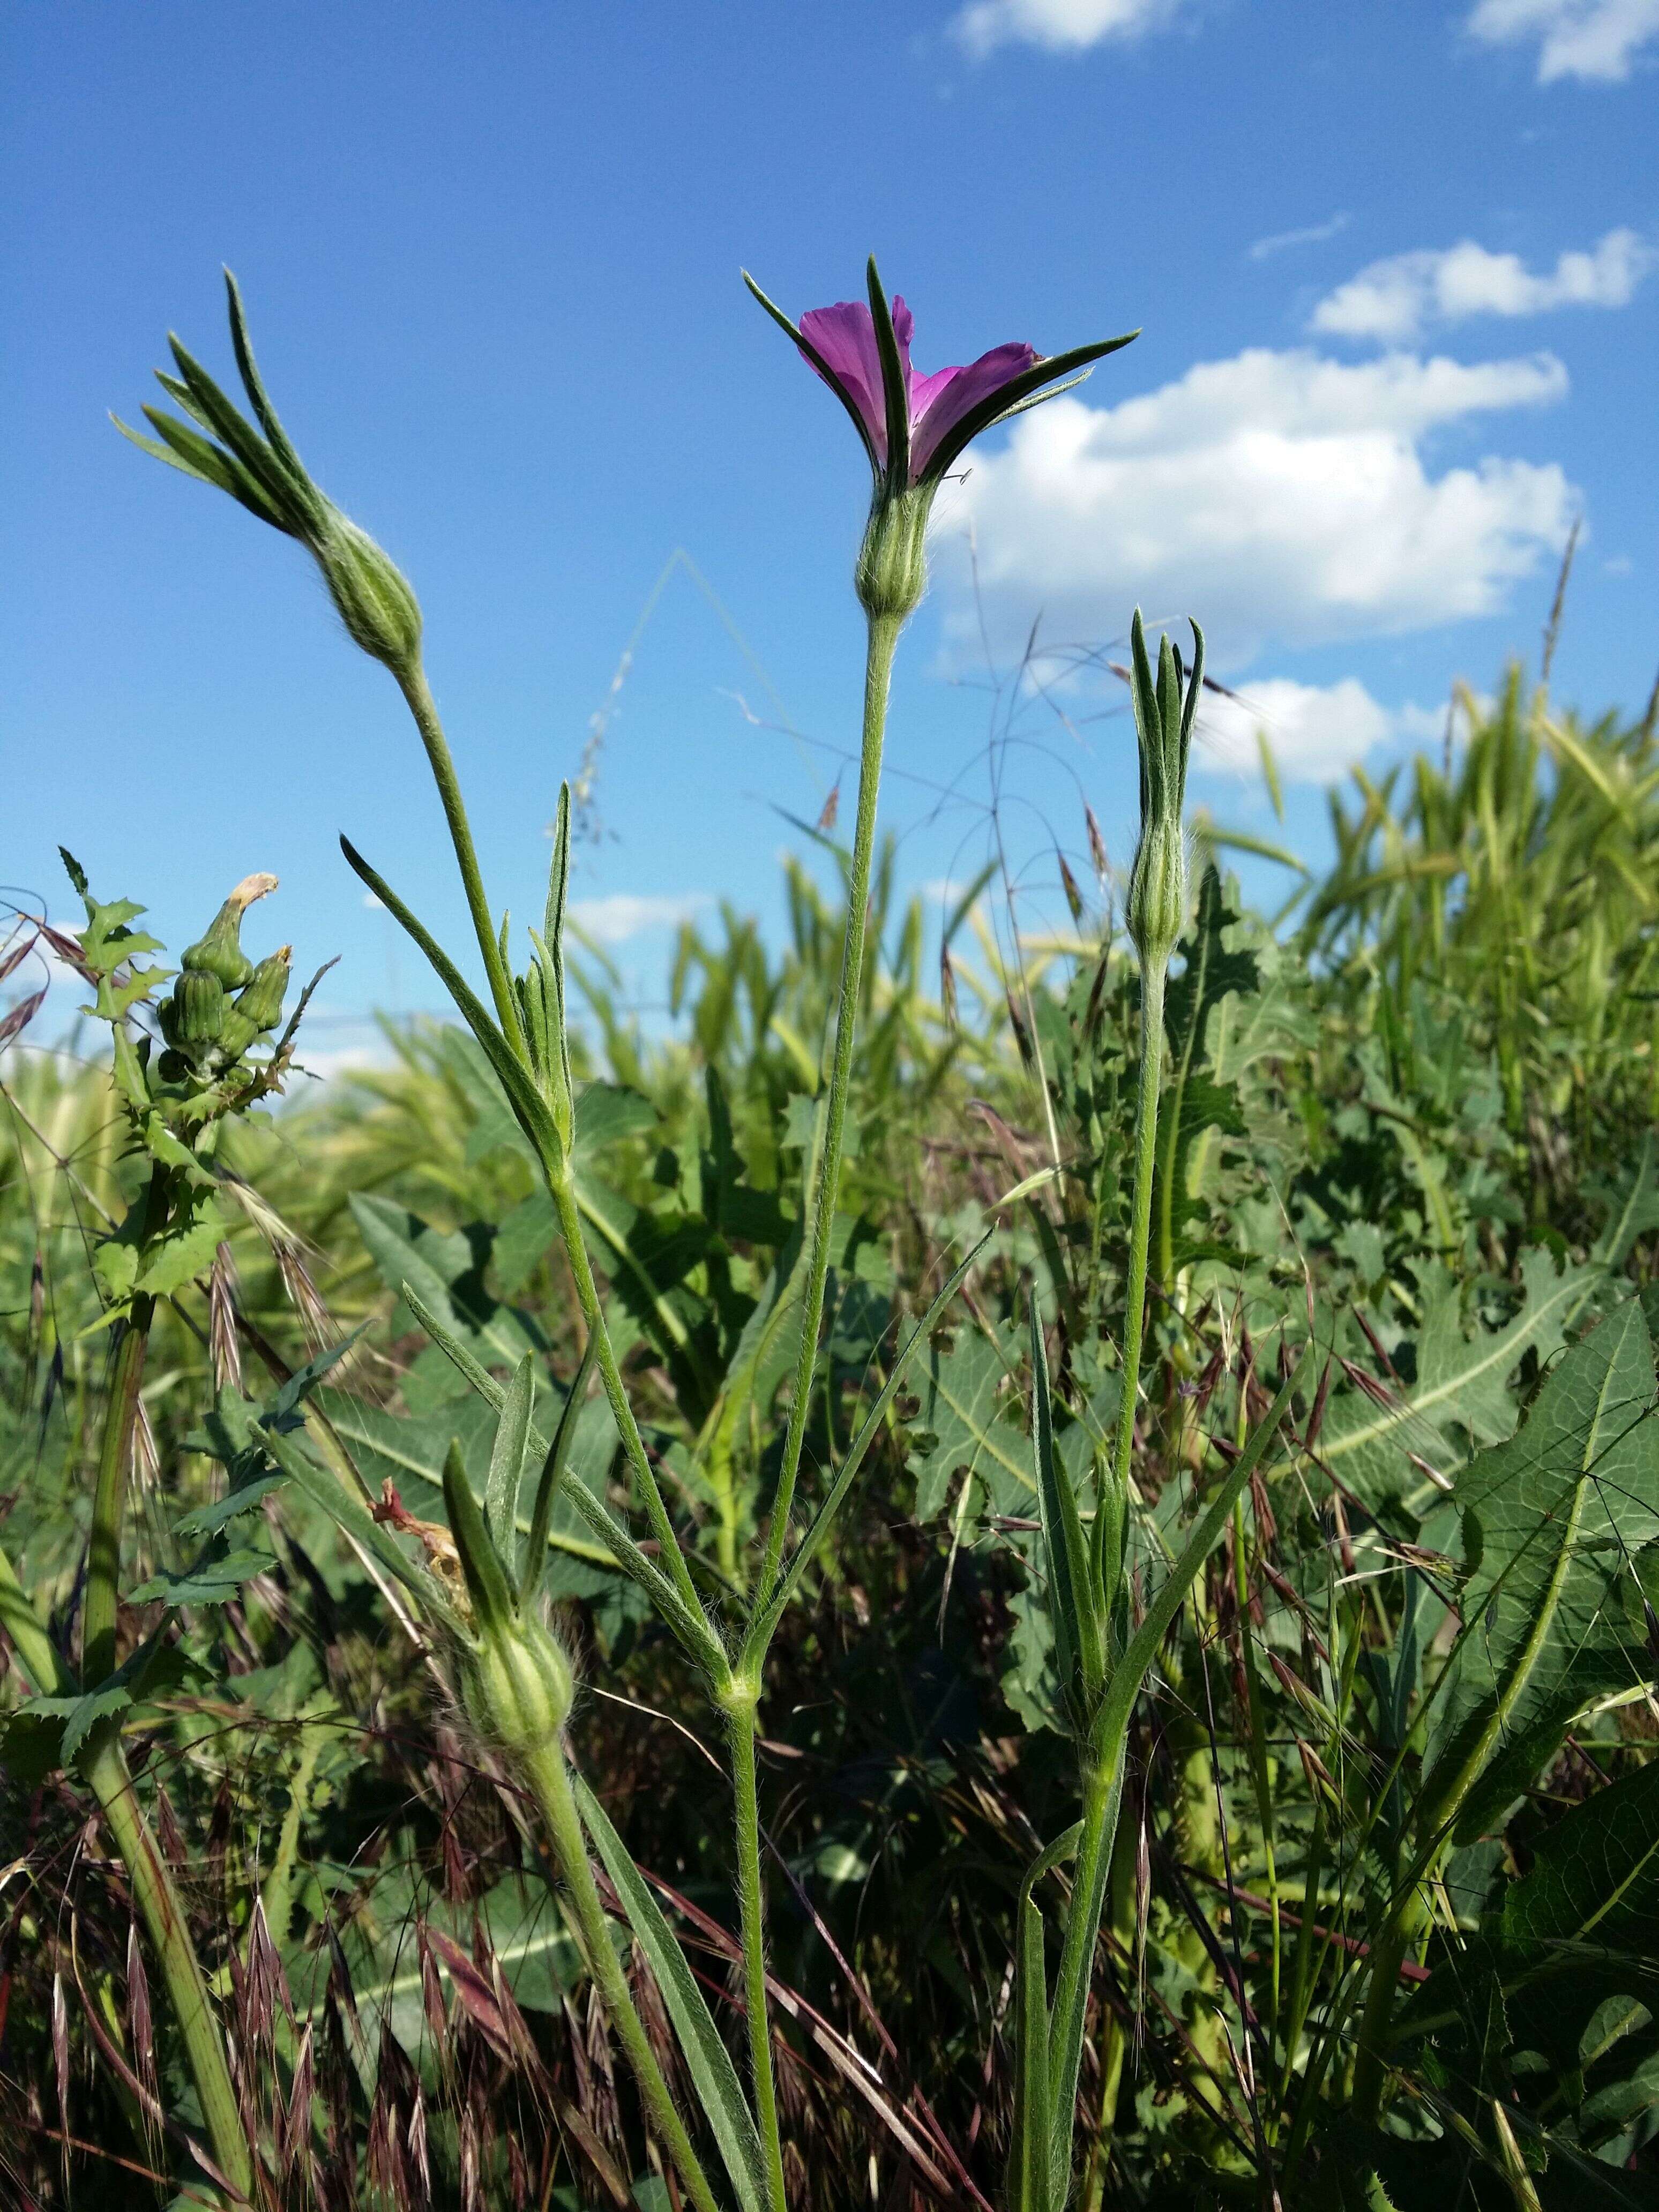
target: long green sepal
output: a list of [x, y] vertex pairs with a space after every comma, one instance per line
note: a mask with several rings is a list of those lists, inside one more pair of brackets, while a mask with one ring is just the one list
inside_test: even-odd
[[545, 1453], [530, 1526], [525, 1570], [520, 1581], [521, 1603], [529, 1602], [539, 1588], [545, 1571], [547, 1542], [552, 1512], [564, 1477], [586, 1387], [597, 1358], [597, 1338], [591, 1331], [584, 1354], [561, 1412], [552, 1442]]
[[492, 1545], [512, 1580], [515, 1543], [515, 1521], [518, 1497], [528, 1443], [528, 1434], [534, 1395], [534, 1355], [527, 1351], [519, 1363], [507, 1389], [494, 1441], [485, 1490], [485, 1517]]
[[457, 1549], [477, 1628], [483, 1637], [505, 1634], [510, 1626], [512, 1597], [505, 1570], [471, 1488], [459, 1443], [452, 1442], [446, 1457], [443, 1477], [443, 1493], [447, 1514]]
[[713, 2132], [744, 2212], [765, 2212], [760, 2140], [733, 2063], [679, 1942], [599, 1802], [580, 1775], [572, 1774], [572, 1784], [582, 1820], [654, 1976], [678, 2035], [702, 2110]]

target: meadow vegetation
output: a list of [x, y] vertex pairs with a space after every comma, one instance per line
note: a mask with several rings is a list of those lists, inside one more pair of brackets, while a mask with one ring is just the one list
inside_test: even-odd
[[[1249, 910], [1201, 825], [1175, 908], [1143, 850], [1126, 883], [1078, 822], [1069, 939], [1022, 952], [988, 871], [936, 928], [880, 845], [823, 829], [789, 870], [783, 945], [732, 909], [679, 935], [669, 1033], [643, 1034], [562, 914], [568, 811], [544, 935], [470, 1026], [387, 1023], [379, 1062], [306, 1086], [305, 1045], [222, 913], [174, 969], [142, 936], [142, 884], [88, 886], [84, 933], [15, 925], [13, 989], [36, 950], [80, 965], [97, 1008], [64, 1052], [33, 1048], [21, 995], [0, 1066], [0, 2193], [18, 2204], [249, 2202], [263, 2207], [927, 2207], [1647, 2205], [1659, 2174], [1659, 1428], [1656, 1425], [1659, 743], [1652, 718], [1581, 724], [1514, 668], [1490, 702], [1462, 700], [1455, 743], [1333, 798], [1335, 860], [1270, 922]], [[418, 629], [342, 522], [295, 497], [301, 534], [417, 710]], [[1145, 656], [1134, 701], [1153, 783], [1198, 672]], [[830, 1172], [830, 1040], [846, 1051], [841, 1173]], [[868, 951], [848, 971], [848, 884]]]

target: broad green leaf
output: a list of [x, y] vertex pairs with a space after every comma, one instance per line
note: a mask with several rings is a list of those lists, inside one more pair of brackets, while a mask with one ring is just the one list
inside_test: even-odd
[[1463, 1515], [1468, 1577], [1461, 1603], [1464, 1628], [1452, 1658], [1427, 1757], [1418, 1820], [1425, 1834], [1453, 1819], [1456, 1840], [1466, 1842], [1518, 1795], [1553, 1754], [1573, 1717], [1595, 1698], [1643, 1680], [1646, 1660], [1620, 1601], [1632, 1553], [1659, 1534], [1659, 1425], [1654, 1422], [1655, 1377], [1651, 1347], [1639, 1302], [1631, 1299], [1567, 1352], [1543, 1385], [1523, 1426], [1511, 1440], [1482, 1453], [1459, 1474], [1455, 1499]]
[[744, 2212], [764, 2212], [765, 2197], [760, 2139], [729, 2053], [678, 1942], [647, 1886], [596, 1797], [579, 1775], [572, 1778], [582, 1819], [656, 1980], [675, 2028], [702, 2111], [714, 2136]]
[[1599, 1790], [1572, 1808], [1536, 1840], [1532, 1867], [1504, 1895], [1501, 1923], [1504, 1943], [1520, 1954], [1550, 1942], [1585, 1941], [1659, 1957], [1659, 1765], [1650, 1763]]
[[490, 1232], [483, 1224], [453, 1232], [438, 1231], [409, 1210], [377, 1195], [354, 1193], [350, 1201], [353, 1217], [383, 1283], [397, 1295], [412, 1288], [426, 1308], [485, 1363], [514, 1369], [526, 1352], [546, 1349], [539, 1330], [489, 1294], [483, 1280], [489, 1253]]
[[[1466, 1334], [1458, 1286], [1439, 1262], [1426, 1263], [1419, 1276], [1423, 1316], [1415, 1346], [1416, 1381], [1395, 1394], [1398, 1405], [1381, 1405], [1353, 1388], [1333, 1392], [1319, 1440], [1319, 1456], [1370, 1504], [1402, 1494], [1409, 1509], [1420, 1513], [1443, 1494], [1443, 1482], [1466, 1455], [1465, 1437], [1478, 1444], [1493, 1444], [1511, 1433], [1516, 1416], [1509, 1380], [1528, 1350], [1544, 1362], [1561, 1346], [1565, 1328], [1601, 1273], [1595, 1267], [1558, 1266], [1547, 1250], [1534, 1246], [1522, 1255], [1522, 1298], [1513, 1316], [1501, 1327], [1490, 1329], [1478, 1321]], [[1443, 1479], [1438, 1486], [1413, 1468], [1407, 1452], [1430, 1463]]]
[[1027, 1444], [1012, 1417], [1015, 1402], [1005, 1391], [1010, 1364], [976, 1327], [963, 1323], [949, 1349], [933, 1346], [919, 1387], [922, 1405], [912, 1425], [933, 1438], [913, 1455], [911, 1465], [917, 1476], [916, 1517], [924, 1522], [937, 1518], [954, 1492], [957, 1478], [977, 1487], [977, 1496], [992, 1512], [1030, 1514], [1036, 1504]]

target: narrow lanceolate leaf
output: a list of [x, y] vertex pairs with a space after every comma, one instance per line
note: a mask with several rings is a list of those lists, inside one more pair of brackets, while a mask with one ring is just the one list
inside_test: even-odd
[[1562, 1358], [1515, 1437], [1478, 1455], [1456, 1479], [1469, 1572], [1461, 1607], [1464, 1626], [1448, 1670], [1446, 1691], [1429, 1750], [1419, 1820], [1425, 1838], [1449, 1822], [1459, 1841], [1479, 1834], [1552, 1759], [1570, 1722], [1590, 1700], [1642, 1680], [1646, 1657], [1622, 1601], [1633, 1553], [1659, 1535], [1659, 1425], [1654, 1422], [1655, 1377], [1651, 1345], [1639, 1302], [1630, 1300]]
[[729, 2053], [676, 1936], [599, 1802], [578, 1775], [573, 1784], [582, 1820], [626, 1912], [630, 1927], [651, 1968], [679, 2039], [702, 2109], [714, 2136], [743, 2212], [765, 2212], [763, 2168], [758, 2134]]
[[513, 1580], [516, 1507], [526, 1452], [535, 1384], [533, 1358], [527, 1352], [517, 1364], [500, 1416], [487, 1479], [485, 1517], [494, 1547]]
[[1038, 1909], [1027, 1893], [1020, 1903], [1016, 1966], [1017, 2041], [1013, 2127], [1008, 2195], [1012, 2212], [1051, 2212], [1050, 2140], [1052, 2130], [1043, 1923]]
[[1085, 1726], [1097, 1707], [1103, 1686], [1104, 1642], [1100, 1611], [1090, 1570], [1090, 1560], [1068, 1474], [1054, 1452], [1050, 1389], [1040, 1316], [1034, 1298], [1030, 1316], [1033, 1392], [1032, 1448], [1048, 1574], [1048, 1606], [1062, 1682], [1079, 1726]]

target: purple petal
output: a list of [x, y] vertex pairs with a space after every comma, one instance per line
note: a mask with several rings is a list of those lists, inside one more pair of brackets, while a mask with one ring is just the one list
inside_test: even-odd
[[856, 409], [879, 459], [884, 463], [887, 451], [885, 410], [879, 358], [871, 311], [866, 302], [842, 302], [802, 314], [799, 325], [802, 336], [810, 341]]
[[968, 367], [945, 369], [911, 381], [911, 479], [918, 478], [948, 434], [981, 403], [1029, 369], [1038, 359], [1034, 349], [1024, 343], [1010, 343], [991, 349]]

